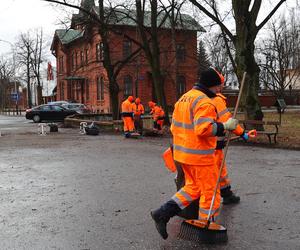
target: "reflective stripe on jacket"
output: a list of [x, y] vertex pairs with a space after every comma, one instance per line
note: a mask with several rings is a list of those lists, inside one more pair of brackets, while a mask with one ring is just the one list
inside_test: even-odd
[[207, 165], [207, 162], [214, 162], [214, 154], [216, 143], [217, 123], [215, 122], [217, 117], [217, 112], [210, 98], [208, 98], [201, 90], [192, 89], [185, 94], [176, 102], [171, 125], [171, 131], [173, 135], [174, 155], [174, 160], [182, 163], [194, 165]]

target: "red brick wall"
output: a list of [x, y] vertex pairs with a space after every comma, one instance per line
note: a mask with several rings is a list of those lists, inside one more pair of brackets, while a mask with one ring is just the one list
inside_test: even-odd
[[[86, 105], [95, 110], [106, 112], [110, 112], [110, 105], [108, 89], [108, 81], [106, 72], [103, 66], [102, 62], [96, 62], [96, 45], [101, 39], [95, 28], [89, 36], [89, 39], [79, 39], [68, 46], [62, 46], [59, 42], [56, 47], [57, 69], [57, 100], [68, 100], [70, 95], [67, 85], [72, 82], [64, 79], [70, 76], [83, 77], [89, 79], [89, 92], [90, 97], [87, 101], [84, 94], [82, 98], [82, 91], [79, 81], [73, 81], [73, 85], [77, 83], [78, 90], [81, 96], [72, 96], [76, 101], [81, 102], [83, 101]], [[168, 105], [173, 105], [177, 99], [176, 90], [176, 72], [186, 78], [186, 90], [190, 89], [196, 80], [197, 72], [197, 39], [196, 32], [186, 31], [178, 31], [176, 34], [176, 43], [181, 43], [185, 45], [186, 54], [184, 62], [178, 62], [176, 71], [176, 66], [175, 53], [172, 44], [170, 30], [162, 30], [159, 32], [160, 38], [161, 62], [161, 68], [165, 77], [165, 87], [166, 97]], [[138, 85], [138, 94], [145, 106], [152, 98], [152, 91], [151, 70], [142, 51], [139, 58], [123, 67], [117, 78], [120, 88], [119, 99], [120, 103], [124, 98], [124, 76], [131, 75], [133, 82], [133, 93], [135, 96], [136, 81]], [[123, 36], [117, 35], [111, 32], [110, 37], [110, 43], [111, 57], [113, 62], [117, 62], [118, 60], [123, 58]], [[84, 64], [75, 70], [71, 69], [71, 57], [72, 53], [78, 53], [77, 63], [80, 64], [80, 51], [84, 51], [84, 57], [86, 48], [89, 51], [88, 64]], [[97, 100], [97, 77], [103, 76], [105, 80], [105, 97], [103, 101]], [[123, 27], [126, 33], [136, 39], [138, 35], [135, 28], [129, 27]], [[59, 57], [64, 56], [64, 73], [59, 70]], [[138, 48], [132, 42], [132, 52]], [[61, 89], [63, 82], [64, 90]]]

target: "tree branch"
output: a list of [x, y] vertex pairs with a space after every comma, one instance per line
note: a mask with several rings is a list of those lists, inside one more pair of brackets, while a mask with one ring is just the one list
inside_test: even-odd
[[219, 25], [224, 31], [232, 41], [233, 42], [235, 41], [235, 37], [234, 36], [230, 31], [216, 16], [211, 13], [201, 4], [196, 0], [188, 0], [197, 7], [206, 15]]
[[269, 14], [257, 27], [257, 32], [263, 27], [274, 14], [277, 10], [286, 0], [280, 0], [280, 1]]

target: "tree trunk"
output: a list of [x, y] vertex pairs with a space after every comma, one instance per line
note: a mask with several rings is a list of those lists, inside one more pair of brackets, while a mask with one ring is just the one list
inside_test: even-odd
[[109, 87], [110, 101], [112, 113], [113, 120], [117, 120], [121, 117], [119, 117], [120, 112], [119, 107], [119, 87], [117, 82], [115, 78], [114, 77], [110, 77], [109, 80]]
[[42, 86], [41, 86], [39, 78], [38, 77], [37, 90], [37, 99], [38, 105], [41, 105], [43, 103], [42, 90]]
[[237, 75], [240, 81], [241, 81], [243, 73], [247, 72], [245, 87], [243, 92], [241, 101], [241, 105], [245, 110], [245, 119], [254, 120], [262, 120], [263, 116], [260, 105], [258, 97], [259, 83], [259, 76], [260, 70], [255, 60], [253, 51], [255, 47], [251, 48], [247, 47], [241, 48], [238, 46], [236, 46]]
[[28, 98], [27, 103], [29, 108], [32, 108], [31, 90], [30, 81], [30, 66], [28, 61], [27, 66], [27, 100]]

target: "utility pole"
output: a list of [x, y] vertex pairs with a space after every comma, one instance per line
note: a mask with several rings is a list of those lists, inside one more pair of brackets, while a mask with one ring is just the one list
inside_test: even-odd
[[0, 38], [0, 42], [4, 42], [9, 44], [11, 47], [11, 48], [13, 55], [13, 74], [14, 86], [15, 92], [16, 104], [15, 102], [16, 108], [16, 114], [18, 114], [18, 106], [19, 92], [17, 88], [17, 85], [15, 73], [16, 73], [15, 70], [15, 51], [14, 46], [11, 42], [1, 39]]

